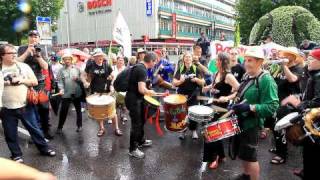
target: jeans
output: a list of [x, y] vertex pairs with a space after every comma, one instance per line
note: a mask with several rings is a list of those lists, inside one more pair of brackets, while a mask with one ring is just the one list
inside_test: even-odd
[[136, 98], [135, 95], [130, 95], [128, 92], [125, 99], [126, 106], [129, 111], [129, 113], [131, 120], [130, 142], [129, 152], [130, 151], [131, 152], [137, 149], [139, 144], [143, 144], [145, 140], [144, 137], [144, 126], [145, 122], [144, 115], [144, 104], [143, 99]]
[[68, 114], [69, 107], [71, 102], [73, 103], [76, 110], [77, 118], [77, 127], [82, 127], [82, 120], [81, 103], [81, 98], [62, 98], [61, 107], [59, 116], [59, 120], [58, 129], [62, 129]]
[[33, 141], [37, 148], [40, 152], [47, 152], [48, 150], [48, 146], [44, 138], [44, 136], [40, 128], [36, 119], [36, 116], [34, 108], [32, 106], [28, 106], [24, 108], [12, 109], [3, 108], [1, 111], [2, 124], [4, 131], [5, 139], [7, 143], [8, 147], [11, 152], [13, 158], [22, 156], [22, 152], [19, 146], [18, 141], [18, 135], [17, 131], [18, 127], [18, 120], [20, 119], [25, 128], [27, 129], [31, 136], [32, 141]]

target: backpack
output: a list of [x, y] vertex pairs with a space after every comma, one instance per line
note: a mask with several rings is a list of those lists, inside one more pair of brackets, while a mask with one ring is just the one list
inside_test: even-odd
[[134, 67], [138, 65], [133, 65], [135, 66], [125, 68], [125, 69], [118, 74], [113, 84], [114, 89], [118, 92], [124, 92], [128, 91], [129, 85], [129, 81], [131, 72]]

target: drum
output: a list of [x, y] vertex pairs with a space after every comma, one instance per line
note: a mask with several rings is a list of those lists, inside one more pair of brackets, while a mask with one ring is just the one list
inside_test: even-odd
[[279, 120], [276, 124], [274, 130], [276, 131], [280, 131], [278, 130], [284, 129], [293, 125], [293, 123], [291, 123], [291, 120], [294, 119], [299, 116], [299, 113], [297, 112], [294, 112], [290, 113], [284, 117]]
[[187, 100], [186, 96], [178, 94], [173, 94], [175, 95], [170, 95], [164, 98], [164, 102], [165, 120], [165, 126], [167, 130], [175, 132], [179, 132], [184, 131], [187, 127], [187, 123], [186, 119], [187, 113]]
[[204, 127], [204, 132], [203, 132], [205, 140], [208, 143], [213, 142], [227, 138], [235, 135], [239, 133], [240, 133], [240, 129], [238, 125], [238, 121], [237, 118], [233, 117], [229, 118], [227, 118], [219, 120], [215, 122], [213, 122], [205, 126]]
[[95, 94], [88, 96], [86, 99], [88, 107], [88, 115], [89, 117], [98, 121], [102, 121], [115, 116], [116, 115], [115, 100], [113, 97], [105, 94]]
[[148, 119], [154, 115], [155, 115], [157, 111], [160, 107], [160, 102], [154, 98], [150, 96], [144, 96], [145, 104], [145, 119]]
[[188, 119], [199, 123], [211, 121], [214, 116], [213, 109], [209, 107], [201, 105], [195, 105], [188, 108]]
[[116, 92], [116, 96], [115, 94], [116, 100], [116, 104], [119, 105], [125, 105], [125, 100], [126, 92]]
[[298, 123], [299, 124], [294, 124], [291, 126], [290, 126], [286, 129], [286, 133], [285, 134], [287, 140], [294, 145], [300, 145], [302, 141], [306, 136], [306, 131], [303, 127], [303, 125], [302, 125]]

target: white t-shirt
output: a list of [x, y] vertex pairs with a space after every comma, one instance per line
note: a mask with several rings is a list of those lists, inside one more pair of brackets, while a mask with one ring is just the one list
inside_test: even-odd
[[[28, 87], [23, 84], [19, 84], [21, 85], [11, 86], [13, 85], [4, 86], [3, 94], [2, 95], [2, 99], [3, 107], [10, 109], [15, 109], [24, 107], [26, 104], [27, 93]], [[2, 65], [2, 73], [3, 77], [5, 77], [9, 75], [18, 77], [20, 76], [25, 79], [37, 78], [35, 76], [35, 75], [32, 70], [27, 64], [20, 62], [15, 62], [17, 63], [10, 66], [8, 66]]]

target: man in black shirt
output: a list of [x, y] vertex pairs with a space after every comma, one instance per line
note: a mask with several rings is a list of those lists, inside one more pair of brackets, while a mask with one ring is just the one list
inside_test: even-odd
[[[114, 88], [111, 86], [111, 82], [113, 78], [111, 74], [112, 72], [112, 68], [108, 65], [106, 60], [105, 59], [106, 55], [103, 53], [101, 49], [96, 49], [93, 55], [94, 61], [92, 61], [88, 60], [87, 65], [86, 63], [85, 73], [82, 77], [82, 80], [85, 88], [90, 88], [92, 94], [93, 93], [109, 93], [110, 91], [114, 92]], [[119, 128], [119, 126], [117, 116], [116, 116], [112, 118], [112, 119], [115, 125], [115, 133], [117, 136], [121, 136], [122, 132]], [[104, 135], [105, 131], [104, 125], [104, 121], [100, 121], [99, 125], [100, 127], [99, 132], [98, 130], [97, 136], [100, 137]]]
[[300, 48], [300, 50], [313, 50], [316, 46], [317, 48], [317, 44], [314, 42], [309, 41], [311, 40], [305, 40], [301, 43]]
[[[19, 47], [18, 52], [18, 60], [25, 63], [29, 65], [35, 74], [37, 78], [38, 82], [38, 86], [32, 87], [37, 91], [43, 91], [47, 93], [45, 89], [45, 77], [42, 72], [42, 70], [48, 70], [48, 64], [45, 59], [45, 53], [43, 49], [39, 46], [39, 43], [40, 39], [38, 31], [34, 30], [33, 30], [29, 32], [28, 37], [28, 45], [22, 46]], [[43, 103], [39, 104], [35, 107], [34, 108], [37, 112], [39, 116], [36, 116], [41, 119], [39, 119], [45, 138], [50, 139], [54, 138], [53, 137], [50, 133], [49, 122], [49, 105], [47, 101], [47, 103]]]
[[201, 32], [201, 36], [197, 41], [197, 45], [199, 45], [200, 46], [202, 50], [202, 54], [200, 55], [204, 56], [208, 54], [209, 52], [210, 42], [208, 38], [206, 36], [204, 32]]
[[238, 60], [238, 51], [235, 49], [231, 49], [229, 53], [230, 53], [231, 70], [231, 72], [240, 84], [242, 79], [242, 78], [245, 73], [245, 69], [244, 69], [243, 65], [240, 64]]
[[152, 141], [144, 139], [144, 125], [145, 121], [144, 116], [144, 103], [143, 99], [144, 95], [148, 95], [152, 96], [156, 93], [152, 90], [148, 90], [146, 86], [147, 76], [147, 69], [150, 69], [154, 67], [155, 62], [157, 58], [156, 54], [152, 52], [145, 54], [144, 61], [132, 67], [130, 74], [128, 91], [125, 98], [125, 102], [126, 106], [129, 111], [129, 113], [131, 120], [130, 145], [129, 150], [129, 155], [133, 157], [140, 158], [144, 158], [144, 153], [137, 147], [146, 147], [152, 145]]

